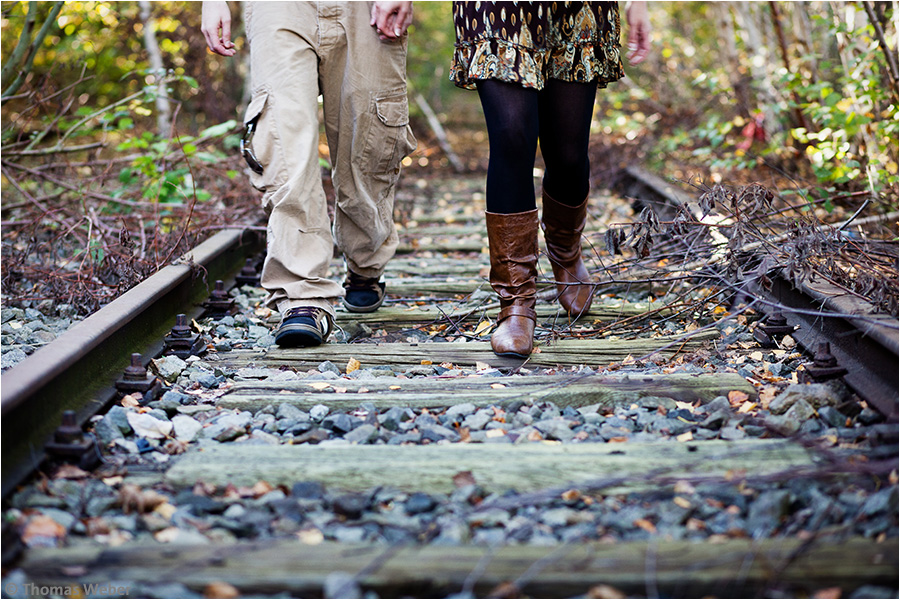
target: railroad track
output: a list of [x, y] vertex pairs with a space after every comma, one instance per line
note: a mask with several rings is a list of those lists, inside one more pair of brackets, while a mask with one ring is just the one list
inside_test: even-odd
[[[813, 321], [759, 337], [755, 318], [728, 321], [708, 290], [693, 289], [669, 303], [638, 287], [599, 296], [589, 316], [572, 325], [555, 308], [551, 283], [542, 283], [537, 351], [527, 362], [497, 358], [486, 341], [498, 308], [486, 283], [483, 228], [479, 212], [465, 209], [481, 182], [435, 182], [425, 196], [433, 212], [409, 199], [400, 252], [386, 275], [390, 300], [371, 316], [339, 313], [337, 339], [321, 348], [280, 350], [266, 336], [278, 318], [258, 305], [262, 292], [237, 272], [260, 251], [260, 240], [247, 232], [221, 234], [164, 275], [145, 282], [3, 376], [4, 584], [36, 590], [117, 582], [134, 596], [204, 592], [210, 596], [279, 594], [357, 597], [367, 591], [383, 596], [655, 596], [809, 594], [837, 586], [845, 596], [867, 585], [893, 590], [897, 580], [896, 381], [883, 365], [897, 364], [896, 330], [867, 316], [845, 318], [841, 337]], [[810, 348], [831, 340], [833, 354], [853, 354], [844, 383], [800, 384], [814, 363], [780, 338], [785, 333]], [[652, 177], [632, 172], [632, 196], [672, 202], [673, 192]], [[218, 278], [231, 293], [204, 309], [203, 299]], [[788, 304], [776, 287], [772, 303]], [[204, 315], [224, 307], [226, 319]], [[68, 428], [57, 430], [65, 410]]]

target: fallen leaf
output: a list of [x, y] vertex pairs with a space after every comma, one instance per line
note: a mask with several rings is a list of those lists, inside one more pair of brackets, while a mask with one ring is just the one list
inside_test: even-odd
[[693, 440], [693, 436], [691, 431], [687, 431], [687, 432], [681, 434], [675, 437], [678, 442], [687, 442]]
[[163, 421], [155, 418], [148, 414], [142, 414], [130, 412], [126, 415], [129, 423], [134, 431], [136, 436], [155, 439], [162, 439], [168, 437], [173, 428], [173, 424], [168, 421]]
[[124, 395], [120, 402], [123, 407], [130, 408], [135, 408], [140, 406], [140, 401], [133, 395]]
[[632, 524], [652, 534], [655, 534], [657, 530], [653, 523], [646, 519], [637, 519]]
[[762, 352], [758, 351], [757, 351], [750, 353], [750, 359], [756, 361], [761, 361], [763, 360], [763, 356]]
[[401, 386], [397, 385], [393, 385], [389, 386], [390, 391], [391, 390], [400, 390], [401, 388]]
[[265, 481], [258, 481], [251, 489], [254, 497], [258, 498], [274, 490], [275, 489], [272, 485]]
[[82, 479], [88, 477], [89, 475], [86, 471], [74, 465], [64, 464], [59, 467], [54, 475], [54, 479], [67, 479], [71, 480], [76, 479]]
[[168, 502], [164, 502], [155, 508], [153, 512], [157, 513], [169, 521], [178, 509], [175, 506]]
[[754, 409], [758, 406], [757, 404], [748, 400], [743, 403], [737, 411], [739, 413], [748, 413]]
[[504, 384], [496, 383], [490, 385], [490, 387], [493, 389], [502, 389], [506, 387]]
[[541, 433], [538, 430], [534, 429], [527, 434], [527, 440], [532, 442], [541, 441], [544, 439]]
[[353, 357], [351, 357], [348, 361], [346, 368], [346, 373], [348, 374], [356, 371], [360, 369], [361, 365], [360, 361]]
[[737, 390], [733, 390], [728, 393], [728, 400], [732, 406], [737, 406], [741, 404], [749, 399], [749, 395], [744, 392]]
[[319, 529], [313, 528], [306, 529], [303, 529], [297, 532], [297, 537], [300, 542], [307, 545], [316, 545], [322, 543], [324, 540], [324, 535]]
[[335, 393], [342, 394], [347, 392], [348, 391], [347, 388], [339, 387], [334, 387]]
[[501, 429], [490, 429], [486, 431], [485, 436], [487, 438], [495, 438], [504, 436], [507, 433]]
[[621, 362], [622, 365], [631, 365], [635, 363], [636, 362], [634, 358], [631, 354], [628, 354]]
[[479, 323], [474, 332], [474, 335], [478, 336], [482, 336], [487, 334], [490, 330], [493, 324], [489, 319], [485, 319]]
[[167, 497], [152, 490], [142, 490], [139, 486], [132, 484], [125, 484], [119, 491], [119, 503], [126, 514], [130, 514], [131, 512], [144, 513], [152, 511], [158, 506], [168, 501]]
[[422, 365], [431, 365], [433, 364], [431, 360], [424, 359], [420, 361], [421, 366]]
[[307, 383], [307, 385], [319, 391], [321, 391], [330, 387], [331, 387], [331, 383], [319, 381], [321, 382], [317, 382]]
[[460, 428], [458, 432], [460, 436], [460, 443], [467, 443], [471, 442], [471, 437], [470, 430], [467, 426], [463, 428]]
[[693, 412], [694, 408], [695, 408], [693, 404], [687, 402], [683, 402], [675, 400], [675, 405], [676, 403], [676, 409], [685, 409], [689, 411]]
[[561, 494], [562, 499], [567, 502], [575, 502], [580, 498], [581, 494], [579, 490], [575, 489], [569, 489]]
[[781, 344], [782, 347], [789, 350], [794, 348], [797, 346], [797, 342], [789, 335], [783, 337]]
[[23, 542], [30, 547], [55, 547], [66, 536], [66, 529], [62, 525], [46, 515], [41, 514], [31, 518], [25, 526], [21, 537]]
[[204, 589], [204, 597], [207, 598], [233, 599], [241, 597], [238, 589], [229, 583], [221, 581], [217, 581], [215, 582], [210, 582]]
[[487, 363], [479, 361], [475, 361], [475, 368], [480, 371], [482, 370], [486, 370], [490, 368], [490, 365]]
[[455, 474], [452, 479], [455, 486], [458, 488], [464, 487], [470, 485], [475, 485], [476, 481], [471, 471], [462, 471]]
[[689, 509], [692, 507], [692, 503], [688, 499], [681, 496], [676, 496], [672, 499], [674, 503], [681, 508], [685, 509]]

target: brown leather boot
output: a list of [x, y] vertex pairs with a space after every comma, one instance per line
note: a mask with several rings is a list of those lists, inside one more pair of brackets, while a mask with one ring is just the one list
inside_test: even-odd
[[571, 317], [577, 318], [589, 312], [593, 297], [594, 286], [590, 284], [591, 278], [583, 262], [581, 250], [581, 236], [585, 225], [587, 205], [587, 197], [579, 206], [573, 207], [559, 203], [544, 192], [541, 228], [543, 229], [548, 254], [559, 294], [558, 299], [561, 305]]
[[527, 358], [533, 349], [533, 338], [536, 319], [535, 307], [538, 248], [538, 210], [510, 214], [485, 212], [487, 227], [491, 262], [490, 281], [493, 288], [500, 298], [501, 308], [498, 319], [498, 325], [491, 338], [492, 349], [497, 355]]

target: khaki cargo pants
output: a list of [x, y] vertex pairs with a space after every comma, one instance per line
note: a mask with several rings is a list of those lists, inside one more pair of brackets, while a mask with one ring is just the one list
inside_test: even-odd
[[[344, 294], [342, 286], [327, 277], [335, 243], [342, 250], [347, 268], [364, 277], [379, 277], [398, 246], [398, 238], [392, 218], [394, 191], [400, 173], [400, 161], [415, 148], [416, 141], [409, 127], [406, 76], [407, 40], [381, 42], [369, 21], [372, 2], [248, 2], [245, 20], [250, 48], [252, 97], [245, 116], [245, 126], [253, 123], [254, 133], [247, 145], [263, 170], [251, 173], [252, 185], [264, 192], [263, 205], [268, 214], [267, 253], [260, 284], [269, 292], [266, 304], [281, 311], [298, 306], [319, 306], [333, 314], [333, 302]], [[318, 95], [323, 96], [325, 130], [332, 164], [336, 203], [333, 231], [329, 219], [319, 160]]]

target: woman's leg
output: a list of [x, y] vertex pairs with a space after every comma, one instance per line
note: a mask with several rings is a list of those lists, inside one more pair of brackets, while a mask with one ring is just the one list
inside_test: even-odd
[[590, 127], [597, 85], [593, 83], [588, 84], [549, 80], [540, 94], [540, 143], [546, 169], [543, 184], [542, 223], [547, 250], [557, 285], [559, 302], [571, 317], [578, 318], [589, 311], [593, 296], [594, 287], [581, 255], [581, 237], [585, 225], [589, 184], [589, 161], [588, 150]]
[[536, 315], [535, 311], [538, 246], [538, 217], [534, 194], [533, 171], [538, 135], [538, 104], [536, 91], [523, 88], [517, 84], [488, 80], [477, 83], [489, 135], [490, 153], [486, 195], [486, 220], [491, 263], [490, 282], [501, 301], [497, 327], [491, 336], [492, 349], [497, 355], [525, 358], [532, 352]]
[[508, 214], [536, 209], [534, 190], [533, 173], [539, 131], [539, 114], [538, 91], [525, 88], [518, 84], [492, 80], [486, 80], [476, 83], [482, 105], [489, 137], [490, 153], [486, 190], [486, 205], [489, 212]]
[[579, 83], [548, 79], [544, 88], [539, 94], [539, 127], [540, 145], [546, 169], [543, 182], [544, 190], [559, 202], [571, 206], [579, 205], [586, 198], [589, 188], [589, 160], [588, 151], [591, 122], [597, 87], [596, 83]]

